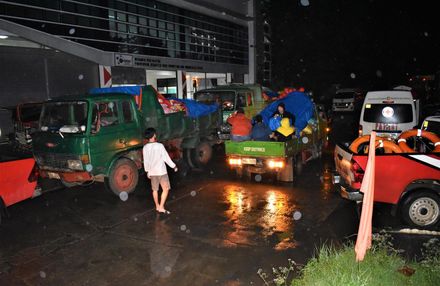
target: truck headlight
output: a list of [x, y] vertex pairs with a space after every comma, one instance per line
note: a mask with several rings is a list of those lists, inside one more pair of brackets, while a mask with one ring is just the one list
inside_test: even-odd
[[79, 160], [67, 160], [68, 167], [69, 169], [78, 170], [83, 170], [83, 165], [81, 161]]
[[269, 168], [274, 169], [280, 169], [284, 167], [284, 162], [282, 161], [270, 160], [268, 163]]

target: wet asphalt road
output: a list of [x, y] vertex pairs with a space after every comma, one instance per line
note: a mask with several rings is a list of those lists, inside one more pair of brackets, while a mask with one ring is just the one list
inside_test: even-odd
[[268, 181], [260, 183], [237, 179], [224, 167], [223, 158], [219, 157], [205, 172], [194, 172], [182, 179], [172, 177], [173, 188], [167, 206], [172, 213], [168, 215], [156, 215], [149, 186], [145, 180], [125, 203], [107, 191], [102, 184], [58, 190], [12, 206], [9, 210], [12, 217], [4, 221], [0, 228], [0, 285], [263, 285], [256, 272], [261, 268], [269, 272], [274, 267], [286, 265], [288, 257], [303, 265], [315, 252], [317, 247], [325, 242], [339, 243], [357, 231], [357, 219], [354, 205], [343, 200], [333, 191], [330, 181], [331, 157], [328, 153], [323, 159], [310, 162], [304, 169], [303, 174], [293, 185]]

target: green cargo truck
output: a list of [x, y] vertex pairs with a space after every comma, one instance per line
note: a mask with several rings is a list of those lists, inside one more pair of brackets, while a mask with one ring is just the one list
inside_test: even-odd
[[303, 165], [310, 160], [321, 157], [322, 149], [327, 139], [327, 124], [325, 120], [319, 116], [315, 107], [315, 114], [311, 124], [307, 128], [310, 134], [306, 134], [306, 132], [301, 132], [300, 136], [286, 142], [262, 141], [246, 141], [242, 142], [226, 141], [225, 146], [227, 162], [231, 169], [234, 170], [239, 177], [245, 175], [249, 177], [253, 177], [257, 182], [262, 181], [262, 174], [273, 174], [279, 181], [292, 182], [295, 176], [301, 173]]
[[158, 93], [151, 86], [133, 87], [131, 94], [121, 93], [112, 93], [112, 90], [100, 89], [94, 94], [48, 101], [43, 106], [38, 132], [33, 137], [33, 152], [43, 177], [59, 179], [68, 187], [86, 182], [97, 181], [104, 182], [116, 194], [123, 192], [131, 193], [138, 183], [139, 172], [142, 168], [142, 148], [144, 143], [143, 136], [146, 128], [153, 127], [158, 131], [158, 140], [164, 144], [174, 160], [180, 162], [184, 159], [192, 165], [200, 167], [207, 163], [210, 159], [212, 154], [212, 145], [217, 141], [215, 133], [220, 119], [219, 111], [197, 118], [191, 118], [182, 111], [165, 114], [164, 110], [158, 100]]

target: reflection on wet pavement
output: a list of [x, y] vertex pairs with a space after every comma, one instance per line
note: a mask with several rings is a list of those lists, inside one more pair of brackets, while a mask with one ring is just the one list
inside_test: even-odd
[[166, 278], [171, 276], [173, 269], [182, 250], [180, 248], [173, 246], [173, 237], [170, 228], [162, 218], [157, 214], [155, 221], [153, 223], [154, 241], [154, 245], [150, 249], [150, 264], [151, 272], [155, 275], [160, 278]]
[[259, 239], [263, 239], [263, 243], [274, 243], [274, 249], [280, 250], [290, 248], [294, 248], [296, 245], [293, 239], [293, 232], [292, 215], [295, 205], [284, 192], [270, 188], [262, 197], [252, 192], [249, 187], [244, 187], [237, 185], [225, 185], [224, 190], [225, 200], [229, 203], [229, 207], [225, 212], [228, 219], [227, 223], [229, 227], [225, 234], [224, 242], [225, 246], [231, 243], [250, 245], [258, 245]]

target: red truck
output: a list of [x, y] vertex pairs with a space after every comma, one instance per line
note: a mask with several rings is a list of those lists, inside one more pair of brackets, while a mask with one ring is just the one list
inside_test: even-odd
[[37, 185], [38, 174], [36, 170], [36, 165], [33, 157], [23, 158], [0, 156], [0, 223], [1, 225], [2, 216], [7, 216], [6, 208], [9, 206], [19, 202], [36, 196], [40, 194], [40, 189]]
[[[440, 218], [440, 153], [394, 153], [390, 154], [376, 154], [375, 179], [375, 186], [374, 201], [394, 205], [392, 214], [399, 214], [405, 223], [411, 226], [427, 229], [432, 228], [439, 224]], [[333, 182], [340, 187], [340, 195], [348, 200], [361, 201], [363, 197], [360, 188], [367, 162], [368, 154], [355, 154], [345, 146], [337, 145], [335, 149], [334, 157], [337, 173], [333, 175]]]

